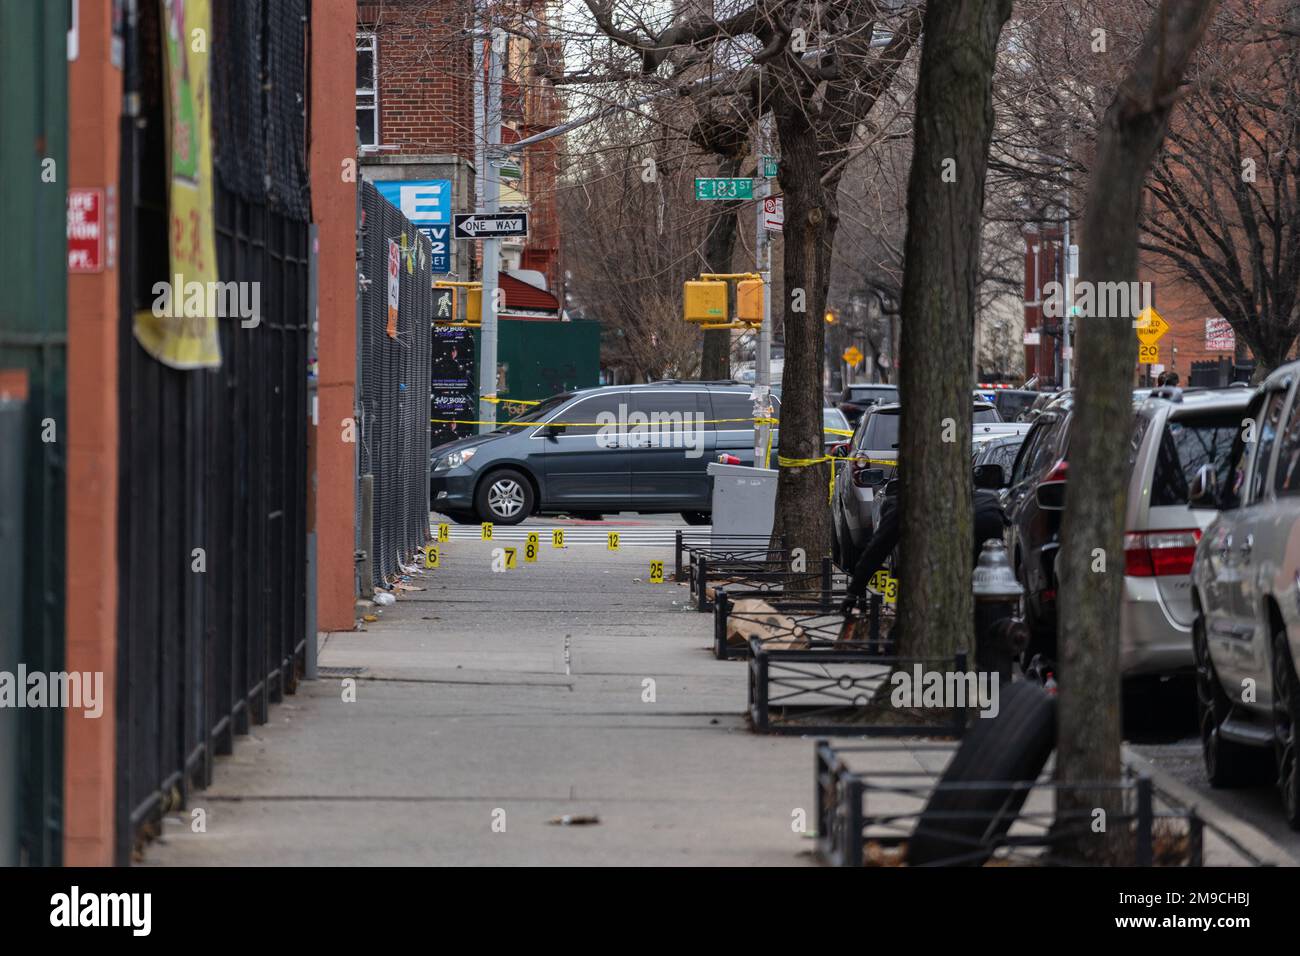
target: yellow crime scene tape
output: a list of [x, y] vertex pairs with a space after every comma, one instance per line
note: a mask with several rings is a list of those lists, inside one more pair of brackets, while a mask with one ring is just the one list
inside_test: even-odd
[[[853, 457], [839, 457], [826, 455], [815, 458], [789, 458], [778, 455], [778, 467], [795, 468], [809, 467], [825, 462], [831, 462], [831, 475], [828, 502], [833, 496], [836, 462], [865, 462], [874, 465], [897, 466], [897, 460]], [[473, 420], [430, 418], [430, 424], [438, 424], [518, 426], [604, 427], [620, 423], [614, 422], [578, 422], [562, 421], [532, 422]], [[702, 420], [682, 424], [683, 429], [688, 425], [743, 423], [757, 425], [779, 426], [779, 418], [727, 418]], [[541, 402], [501, 399], [493, 396], [483, 399], [494, 403], [535, 405]], [[773, 434], [769, 432], [764, 457], [764, 468], [770, 460]], [[851, 436], [855, 433], [851, 430], [824, 428], [822, 433]], [[648, 427], [652, 423], [647, 422], [644, 427]], [[643, 427], [638, 424], [630, 427]]]

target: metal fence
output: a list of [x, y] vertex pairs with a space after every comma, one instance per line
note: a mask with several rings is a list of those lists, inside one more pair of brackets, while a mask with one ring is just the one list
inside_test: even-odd
[[[168, 259], [163, 93], [157, 4], [142, 4], [127, 36], [127, 84], [139, 97], [139, 117], [124, 117], [122, 169], [121, 438], [117, 852], [121, 863], [160, 813], [184, 805], [191, 789], [211, 783], [215, 755], [231, 752], [234, 737], [267, 720], [269, 706], [293, 688], [305, 643], [309, 242], [304, 165], [283, 159], [305, 153], [301, 122], [244, 122], [285, 107], [274, 98], [305, 104], [305, 0], [246, 0], [230, 6], [215, 4], [212, 98], [216, 174], [215, 213], [219, 280], [260, 283], [261, 324], [245, 329], [238, 320], [220, 319], [221, 367], [207, 371], [179, 371], [158, 363], [139, 347], [131, 332], [131, 314], [151, 301], [153, 282], [166, 278]], [[248, 136], [232, 149], [229, 136]]]
[[[360, 358], [358, 451], [357, 548], [367, 554], [371, 586], [380, 586], [393, 579], [429, 538], [429, 428], [433, 299], [430, 246], [414, 225], [367, 181], [361, 185], [362, 232], [360, 326]], [[396, 243], [398, 298], [396, 324], [389, 325], [389, 267], [390, 243]], [[362, 487], [367, 475], [373, 478], [372, 514], [365, 516]], [[370, 541], [363, 541], [363, 528], [371, 527]]]

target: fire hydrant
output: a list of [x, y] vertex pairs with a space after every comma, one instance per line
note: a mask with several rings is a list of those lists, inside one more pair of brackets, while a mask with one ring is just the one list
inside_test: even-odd
[[972, 587], [975, 600], [975, 652], [977, 669], [986, 672], [998, 672], [1001, 681], [1010, 681], [1013, 661], [1028, 647], [1030, 635], [1027, 625], [1018, 616], [1023, 590], [1009, 564], [1005, 544], [999, 539], [989, 539], [984, 542], [972, 579]]

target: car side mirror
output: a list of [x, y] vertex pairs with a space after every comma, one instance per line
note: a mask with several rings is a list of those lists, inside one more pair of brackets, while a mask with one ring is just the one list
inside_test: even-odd
[[849, 447], [847, 442], [840, 442], [830, 446], [829, 452], [832, 457], [841, 458], [847, 458], [849, 455]]
[[973, 467], [973, 482], [975, 487], [980, 489], [997, 490], [1006, 486], [1005, 472], [1000, 464], [982, 464]]
[[1188, 501], [1189, 507], [1215, 507], [1218, 499], [1218, 486], [1217, 473], [1211, 464], [1203, 464], [1197, 471], [1190, 483]]
[[1045, 510], [1064, 510], [1065, 504], [1065, 482], [1061, 481], [1040, 482], [1035, 489], [1035, 497], [1039, 508]]

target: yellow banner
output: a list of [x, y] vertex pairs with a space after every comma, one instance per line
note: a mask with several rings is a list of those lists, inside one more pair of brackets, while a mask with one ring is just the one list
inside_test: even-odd
[[166, 100], [167, 146], [170, 163], [168, 198], [170, 267], [165, 294], [155, 285], [153, 308], [136, 312], [133, 331], [142, 348], [163, 364], [180, 369], [214, 368], [221, 364], [216, 310], [210, 307], [216, 299], [217, 268], [215, 244], [209, 69], [211, 34], [210, 0], [159, 0], [162, 14], [167, 95]]

